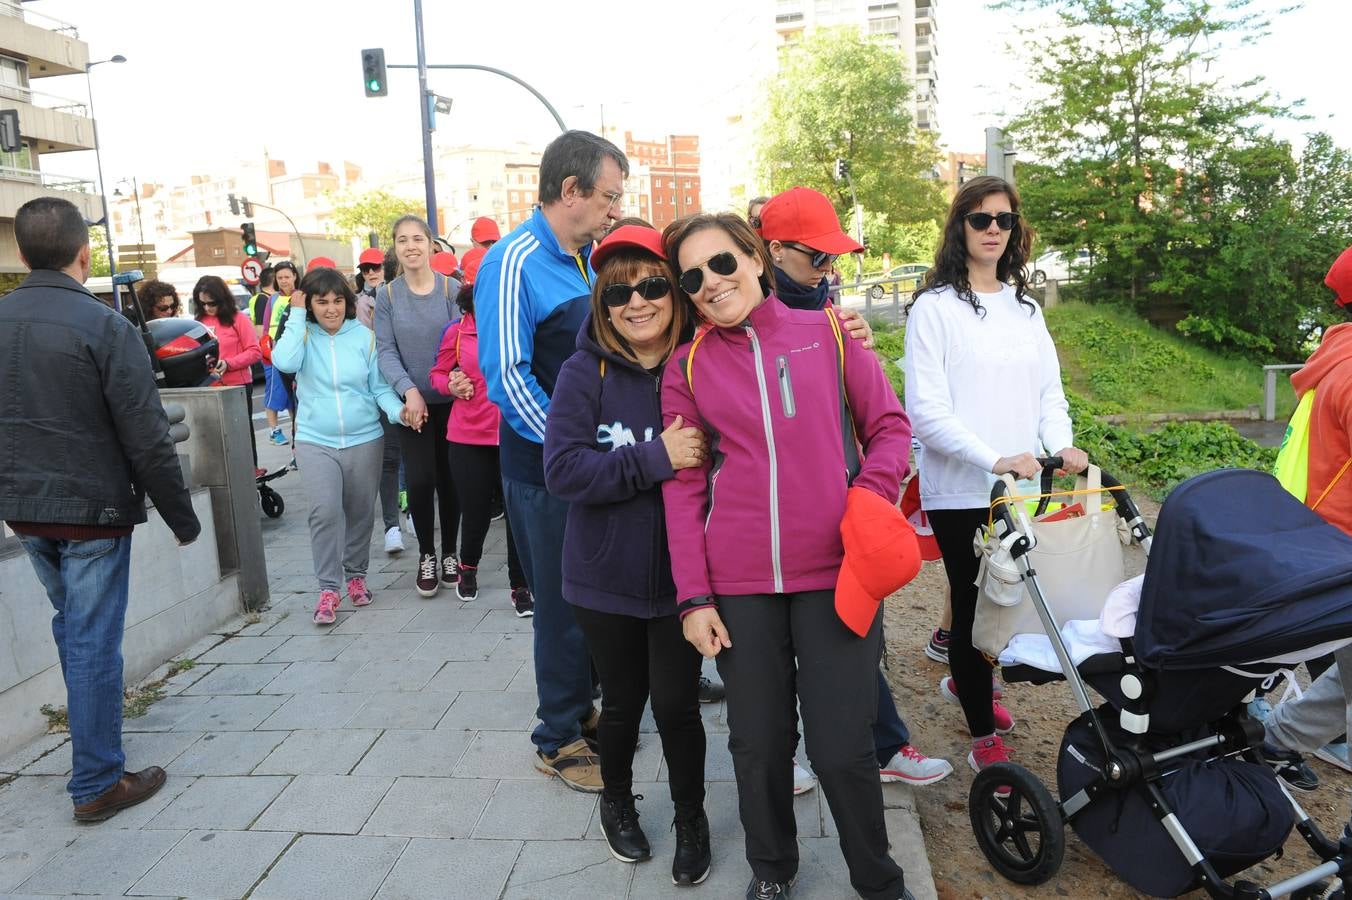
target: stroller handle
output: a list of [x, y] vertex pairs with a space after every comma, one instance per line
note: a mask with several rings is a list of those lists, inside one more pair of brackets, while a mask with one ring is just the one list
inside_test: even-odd
[[[1113, 499], [1117, 515], [1126, 522], [1136, 540], [1148, 548], [1146, 541], [1152, 537], [1134, 501], [1119, 480], [1106, 471], [1100, 470], [1102, 488], [1109, 492]], [[1027, 511], [1022, 505], [1001, 501], [1012, 493], [1005, 479], [1001, 477], [992, 487], [990, 497], [993, 523], [1003, 523], [1005, 535], [1016, 530], [1025, 535], [1031, 532]], [[1049, 456], [1037, 458], [1042, 467], [1039, 501], [1033, 517], [1042, 515], [1047, 509], [1052, 491], [1055, 471], [1065, 465], [1062, 457]], [[1025, 537], [1014, 548], [1016, 556], [1032, 548]], [[1016, 517], [1020, 520], [1016, 526]]]

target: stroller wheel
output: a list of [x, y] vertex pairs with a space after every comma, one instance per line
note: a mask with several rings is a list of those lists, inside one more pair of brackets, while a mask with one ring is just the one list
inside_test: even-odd
[[285, 505], [283, 497], [265, 484], [258, 487], [263, 512], [270, 518], [279, 518], [284, 513]]
[[[975, 836], [984, 855], [1002, 876], [1015, 883], [1029, 885], [1043, 884], [1059, 870], [1065, 848], [1064, 823], [1059, 807], [1046, 788], [1032, 773], [1020, 766], [1007, 763], [997, 763], [977, 774], [969, 793], [969, 813]], [[1007, 797], [998, 795], [1006, 786], [1010, 790]]]

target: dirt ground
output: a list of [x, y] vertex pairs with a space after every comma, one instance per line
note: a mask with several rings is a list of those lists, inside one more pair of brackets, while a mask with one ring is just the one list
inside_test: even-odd
[[[948, 668], [925, 657], [924, 649], [942, 610], [944, 578], [941, 562], [926, 563], [917, 579], [888, 600], [885, 611], [888, 675], [900, 712], [910, 728], [913, 745], [928, 755], [948, 758], [955, 773], [939, 783], [916, 789], [915, 796], [939, 900], [963, 898], [1089, 897], [1132, 898], [1142, 896], [1122, 882], [1067, 828], [1065, 859], [1058, 873], [1043, 885], [1028, 888], [1007, 882], [990, 866], [975, 841], [968, 817], [968, 793], [974, 776], [965, 759], [971, 744], [959, 708], [944, 701], [936, 687]], [[1013, 750], [1012, 761], [1032, 770], [1056, 797], [1055, 761], [1065, 727], [1079, 713], [1064, 681], [1042, 686], [1019, 684], [1004, 687], [1004, 701], [1017, 723], [1014, 731], [1006, 740]], [[1319, 760], [1309, 761], [1321, 780], [1318, 791], [1294, 796], [1326, 834], [1336, 834], [1347, 817], [1352, 776]], [[1243, 874], [1247, 878], [1267, 885], [1313, 866], [1318, 862], [1301, 837], [1293, 830], [1280, 859], [1269, 860]], [[1129, 575], [1144, 570], [1145, 554], [1134, 546], [1128, 550]], [[1138, 502], [1152, 524], [1157, 506], [1137, 496]]]

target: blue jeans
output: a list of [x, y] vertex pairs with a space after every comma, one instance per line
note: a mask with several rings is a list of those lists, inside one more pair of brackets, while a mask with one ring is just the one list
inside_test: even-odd
[[528, 585], [534, 596], [533, 651], [537, 688], [539, 724], [531, 736], [539, 751], [550, 753], [580, 738], [580, 722], [592, 712], [591, 660], [583, 634], [562, 594], [562, 555], [567, 503], [550, 495], [543, 487], [503, 478], [505, 504]]
[[125, 759], [122, 747], [123, 656], [121, 650], [128, 593], [131, 536], [73, 541], [20, 535], [21, 540], [55, 610], [52, 627], [67, 690], [67, 707], [73, 758], [72, 775], [67, 788], [76, 806], [87, 803], [113, 787], [123, 774]]

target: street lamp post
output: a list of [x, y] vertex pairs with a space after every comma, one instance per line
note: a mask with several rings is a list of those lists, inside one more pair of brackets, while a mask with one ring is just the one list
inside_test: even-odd
[[[107, 199], [101, 163], [101, 150], [92, 92], [92, 81], [88, 76], [92, 67], [105, 63], [122, 63], [126, 61], [125, 55], [117, 54], [106, 60], [93, 61], [86, 64], [86, 82], [98, 176], [100, 197], [103, 214], [103, 222], [110, 266], [110, 277], [117, 275], [117, 268]], [[118, 283], [114, 281], [112, 286], [115, 308], [120, 314], [123, 307]]]
[[[134, 175], [128, 179], [122, 179], [122, 183], [130, 180], [136, 213], [138, 233], [138, 267], [143, 261], [144, 235], [141, 208], [139, 202], [139, 186]], [[120, 186], [114, 190], [114, 196], [118, 197], [122, 195]]]

